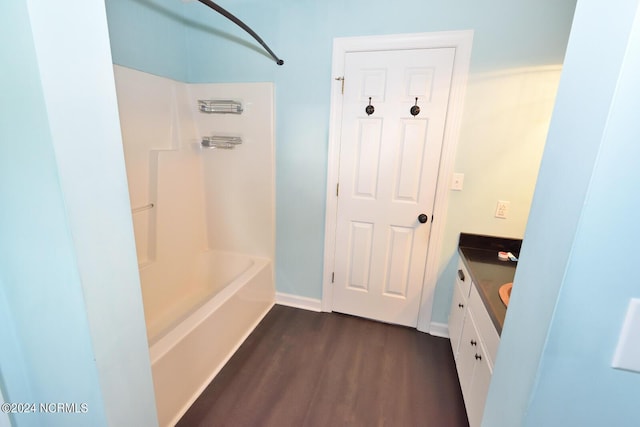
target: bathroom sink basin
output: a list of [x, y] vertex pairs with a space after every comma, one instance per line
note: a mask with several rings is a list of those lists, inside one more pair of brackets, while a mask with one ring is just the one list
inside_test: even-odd
[[513, 285], [512, 281], [511, 283], [507, 283], [501, 286], [500, 287], [498, 291], [499, 293], [500, 298], [506, 307], [507, 306], [508, 306]]

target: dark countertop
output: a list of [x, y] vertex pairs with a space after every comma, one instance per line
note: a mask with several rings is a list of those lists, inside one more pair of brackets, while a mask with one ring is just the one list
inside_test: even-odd
[[500, 336], [507, 310], [499, 296], [498, 289], [505, 283], [513, 282], [517, 265], [517, 262], [509, 261], [502, 261], [498, 259], [498, 251], [510, 251], [518, 258], [522, 240], [461, 233], [458, 250], [462, 260], [471, 277], [499, 335]]

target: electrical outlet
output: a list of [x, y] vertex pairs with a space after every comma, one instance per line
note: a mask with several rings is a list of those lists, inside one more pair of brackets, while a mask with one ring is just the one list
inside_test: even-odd
[[463, 173], [454, 173], [452, 176], [451, 190], [455, 190], [460, 191], [463, 189], [464, 175]]
[[510, 205], [510, 201], [500, 201], [500, 199], [497, 203], [497, 209], [496, 207], [495, 217], [498, 218], [505, 219], [508, 217], [508, 213]]

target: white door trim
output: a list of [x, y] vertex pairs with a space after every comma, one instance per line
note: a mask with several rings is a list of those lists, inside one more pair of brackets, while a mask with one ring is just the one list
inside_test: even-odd
[[[451, 89], [447, 113], [433, 215], [435, 219], [432, 226], [417, 329], [424, 332], [430, 332], [434, 291], [437, 280], [437, 272], [444, 233], [451, 175], [453, 171], [456, 148], [460, 130], [465, 92], [469, 67], [473, 34], [472, 30], [459, 31], [339, 38], [334, 38], [332, 62], [332, 80], [344, 76], [345, 55], [350, 52], [363, 52], [389, 50], [437, 48], [456, 48], [451, 85]], [[336, 187], [339, 172], [340, 134], [342, 111], [342, 85], [340, 81], [333, 81], [331, 99], [327, 181], [323, 282], [322, 311], [332, 311], [333, 299], [332, 275], [334, 270], [334, 261], [337, 207]]]

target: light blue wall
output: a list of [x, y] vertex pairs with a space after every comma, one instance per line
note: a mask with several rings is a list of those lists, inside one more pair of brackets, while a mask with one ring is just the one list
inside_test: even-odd
[[14, 420], [16, 426], [157, 425], [123, 156], [104, 3], [100, 0], [44, 2], [26, 0], [3, 3], [0, 21], [0, 55], [2, 66], [0, 114], [0, 294], [2, 351], [0, 355], [0, 368], [4, 398], [10, 402], [61, 403], [86, 403], [88, 412], [81, 414], [18, 414]]
[[[562, 63], [575, 0], [512, 2], [497, 0], [482, 2], [459, 1], [447, 2], [405, 0], [397, 2], [353, 0], [303, 1], [281, 0], [266, 3], [255, 0], [223, 0], [218, 3], [231, 11], [252, 27], [286, 63], [279, 68], [251, 38], [224, 18], [196, 2], [182, 4], [182, 20], [186, 24], [187, 58], [185, 64], [188, 82], [227, 82], [274, 81], [276, 88], [276, 193], [277, 219], [276, 282], [279, 291], [314, 298], [321, 298], [329, 111], [330, 102], [332, 41], [335, 37], [469, 29], [475, 30], [471, 72], [478, 73]], [[137, 24], [145, 27], [134, 31], [123, 17], [129, 7], [138, 12], [139, 5], [125, 5], [122, 0], [107, 0], [113, 52], [116, 63], [156, 74], [171, 75], [165, 68], [157, 66], [157, 58], [144, 61], [119, 53], [131, 51], [138, 42], [147, 47], [146, 35], [156, 31], [153, 16], [157, 7], [172, 8], [173, 0], [147, 0], [149, 20], [143, 19]], [[447, 238], [433, 314], [435, 321], [446, 322], [454, 274], [452, 259], [459, 231], [470, 231], [460, 222], [446, 232]], [[166, 51], [159, 40], [155, 51], [157, 56], [174, 54]], [[518, 222], [526, 223], [526, 213]], [[474, 222], [474, 214], [470, 212], [469, 221]], [[120, 13], [110, 12], [121, 7]], [[506, 180], [510, 170], [504, 170]], [[497, 228], [503, 234], [513, 234]]]
[[[330, 85], [334, 83], [330, 74], [333, 37], [434, 31], [471, 28], [475, 31], [471, 67], [473, 72], [546, 64], [561, 64], [574, 2], [531, 2], [527, 4], [497, 1], [491, 3], [402, 1], [391, 4], [381, 1], [333, 1], [325, 2], [305, 1], [289, 1], [271, 2], [268, 6], [258, 1], [219, 2], [249, 23], [285, 62], [284, 67], [277, 67], [274, 63], [250, 49], [216, 34], [220, 32], [243, 36], [220, 16], [203, 14], [198, 8], [189, 8], [186, 15], [204, 25], [219, 29], [213, 35], [197, 29], [189, 29], [189, 81], [248, 81], [273, 80], [276, 84], [276, 151], [277, 234], [276, 281], [279, 291], [321, 299], [329, 110]], [[451, 285], [454, 281], [453, 271], [446, 270], [446, 275], [440, 279], [439, 287], [445, 290], [436, 294], [433, 317], [435, 321], [447, 322]], [[456, 241], [461, 229], [447, 232], [450, 241]]]
[[[2, 346], [0, 364], [4, 385], [3, 395], [8, 402], [86, 402], [91, 410], [87, 415], [62, 415], [49, 418], [46, 425], [106, 425], [97, 372], [79, 278], [51, 139], [26, 3], [9, 1], [2, 6], [0, 55], [3, 59], [0, 108], [0, 276], [2, 307]], [[36, 414], [14, 415], [16, 426], [44, 425]]]
[[[637, 410], [637, 397], [640, 393], [640, 374], [611, 369], [611, 362], [629, 299], [640, 297], [640, 286], [633, 273], [635, 243], [640, 237], [640, 227], [637, 220], [640, 198], [637, 192], [640, 175], [638, 168], [640, 128], [638, 120], [640, 84], [640, 3], [636, 0], [604, 5], [598, 1], [580, 0], [577, 7], [555, 111], [550, 129], [525, 239], [489, 396], [483, 425], [493, 427], [532, 426], [634, 426], [640, 424], [640, 414]], [[608, 47], [594, 57], [592, 48], [595, 44]]]
[[187, 55], [185, 33], [182, 16], [184, 4], [179, 0], [107, 0], [107, 14], [110, 25], [117, 22], [117, 31], [110, 27], [110, 38], [112, 45], [119, 47], [113, 50], [113, 61], [117, 64], [127, 64], [128, 67], [185, 82], [187, 78]]
[[224, 18], [212, 12], [207, 13], [200, 4], [195, 3], [185, 6], [185, 16], [197, 25], [188, 27], [189, 80], [203, 82], [211, 79], [240, 82], [274, 78], [287, 86], [317, 95], [307, 98], [307, 103], [322, 103], [328, 110], [332, 38], [339, 37], [466, 29], [475, 29], [471, 68], [476, 71], [526, 66], [533, 64], [556, 64], [561, 63], [575, 1], [511, 2], [496, 0], [481, 3], [462, 1], [446, 2], [407, 0], [397, 2], [353, 0], [347, 1], [332, 0], [321, 2], [306, 0], [301, 1], [281, 0], [267, 4], [254, 0], [236, 1], [224, 0], [218, 2], [249, 24], [285, 62], [285, 67], [276, 67], [251, 38]]

